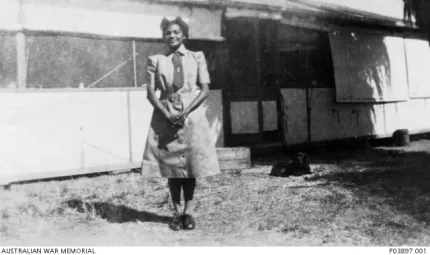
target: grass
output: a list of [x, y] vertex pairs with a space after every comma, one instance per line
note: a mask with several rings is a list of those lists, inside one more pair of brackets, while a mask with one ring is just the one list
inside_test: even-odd
[[166, 183], [164, 179], [151, 179], [146, 181], [137, 173], [11, 185], [10, 190], [0, 190], [0, 242], [5, 245], [109, 245], [122, 246], [207, 245], [322, 246], [425, 245], [430, 243], [430, 156], [430, 140], [421, 140], [412, 143], [410, 147], [401, 149], [382, 147], [365, 150], [329, 151], [310, 153], [313, 174], [305, 177], [278, 178], [268, 176], [271, 163], [285, 159], [281, 154], [256, 158], [252, 169], [227, 173], [205, 179], [199, 180], [195, 198], [197, 230], [174, 232], [166, 227], [173, 211]]

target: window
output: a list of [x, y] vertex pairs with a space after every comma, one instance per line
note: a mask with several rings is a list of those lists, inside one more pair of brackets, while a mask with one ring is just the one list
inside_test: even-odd
[[229, 69], [227, 73], [229, 76], [229, 85], [235, 88], [258, 87], [258, 69], [256, 63], [257, 56], [255, 32], [256, 31], [257, 21], [255, 20], [243, 18], [234, 18], [236, 19], [227, 20], [226, 28], [226, 35], [229, 63]]
[[132, 41], [97, 39], [63, 36], [27, 36], [26, 48], [28, 61], [27, 66], [27, 88], [79, 88], [134, 87], [133, 63], [132, 56]]
[[326, 87], [333, 87], [334, 83], [334, 79], [333, 68], [329, 43], [328, 36], [325, 32], [297, 27], [282, 25], [279, 30], [278, 35], [278, 40], [280, 55], [280, 86], [284, 88], [303, 88]]
[[166, 49], [164, 43], [160, 40], [155, 41], [136, 41], [136, 53], [138, 54], [136, 57], [136, 69], [137, 83], [139, 87], [147, 85], [147, 65], [148, 57], [156, 54], [160, 54], [164, 53]]
[[224, 75], [225, 70], [224, 65], [225, 65], [224, 44], [223, 42], [204, 41], [190, 40], [185, 43], [188, 49], [194, 51], [203, 51], [206, 59], [208, 69], [210, 76], [211, 81], [210, 88], [213, 89], [222, 89], [225, 85], [225, 73]]
[[279, 63], [278, 65], [279, 58], [277, 48], [277, 38], [278, 28], [280, 24], [278, 21], [270, 20], [259, 20], [259, 33], [260, 39], [259, 43], [260, 49], [260, 64], [261, 78], [262, 86], [266, 88], [275, 87], [275, 88], [279, 87], [278, 77], [279, 67], [278, 69]]

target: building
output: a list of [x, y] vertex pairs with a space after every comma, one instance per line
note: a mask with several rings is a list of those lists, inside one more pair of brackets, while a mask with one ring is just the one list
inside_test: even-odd
[[412, 134], [430, 130], [430, 120], [427, 116], [430, 112], [430, 87], [428, 83], [430, 52], [428, 42], [420, 39], [415, 27], [402, 22], [402, 0], [390, 1], [393, 13], [386, 13], [387, 9], [373, 10], [374, 6], [385, 7], [387, 0], [376, 1], [377, 5], [357, 6], [358, 1], [350, 1], [350, 6], [336, 4], [336, 0], [272, 0], [186, 0], [133, 1], [129, 0], [55, 0], [5, 0], [0, 3], [0, 55], [0, 105], [0, 124], [1, 152], [0, 177], [8, 181], [131, 168], [140, 165], [152, 109], [146, 99], [145, 82], [146, 57], [164, 50], [159, 25], [164, 16], [182, 16], [190, 21], [190, 37], [187, 48], [205, 51], [212, 80], [210, 97], [206, 104], [214, 142], [220, 147], [245, 146], [262, 146], [279, 143], [283, 139], [288, 144], [303, 144], [358, 137], [388, 137], [397, 129], [408, 128]]

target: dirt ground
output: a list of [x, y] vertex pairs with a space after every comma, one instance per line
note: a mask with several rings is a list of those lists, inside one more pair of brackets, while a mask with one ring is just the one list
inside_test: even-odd
[[413, 141], [410, 146], [402, 148], [386, 147], [310, 152], [312, 174], [308, 176], [281, 178], [267, 176], [273, 163], [289, 159], [281, 154], [253, 158], [253, 168], [240, 171], [233, 171], [199, 181], [195, 196], [197, 230], [172, 232], [167, 225], [173, 212], [165, 179], [151, 179], [146, 187], [139, 173], [86, 177], [12, 185], [9, 190], [0, 190], [0, 241], [1, 245], [66, 246], [84, 245], [91, 246], [317, 246], [343, 246], [428, 245], [430, 241], [430, 140]]

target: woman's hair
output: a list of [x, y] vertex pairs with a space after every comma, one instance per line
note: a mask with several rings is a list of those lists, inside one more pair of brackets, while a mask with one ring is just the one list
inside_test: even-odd
[[189, 28], [186, 22], [180, 17], [176, 17], [176, 18], [172, 20], [168, 20], [167, 18], [163, 18], [163, 19], [160, 26], [163, 33], [163, 37], [164, 37], [164, 33], [167, 28], [171, 25], [175, 24], [179, 26], [181, 29], [184, 35], [188, 38], [189, 36]]

